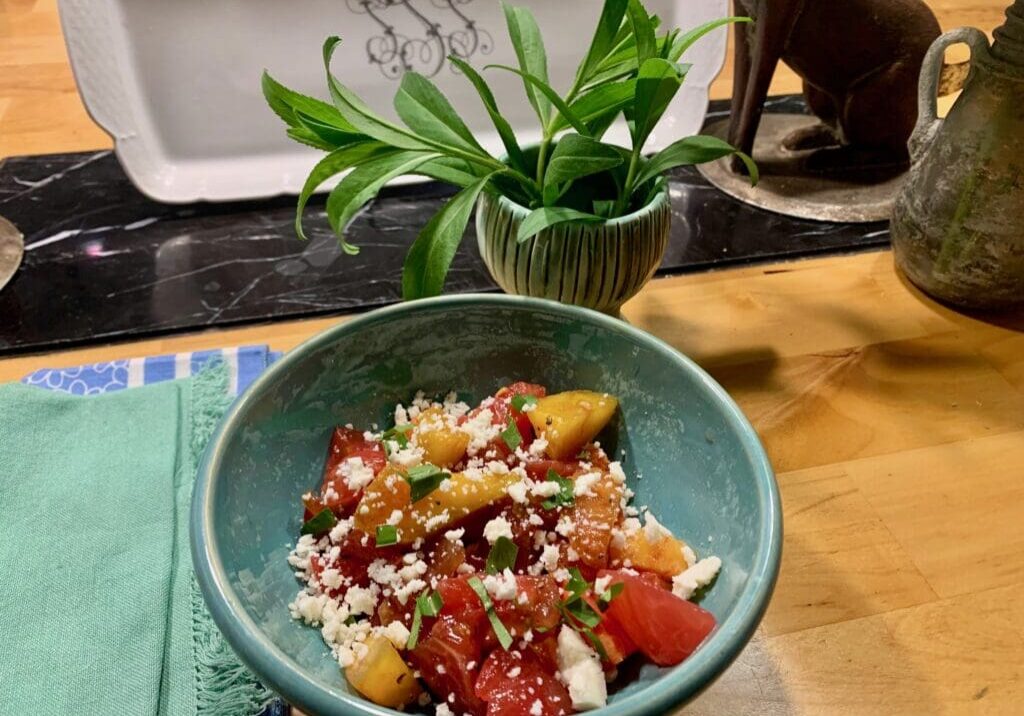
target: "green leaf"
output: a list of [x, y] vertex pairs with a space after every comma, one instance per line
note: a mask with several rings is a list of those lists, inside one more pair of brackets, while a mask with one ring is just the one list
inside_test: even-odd
[[570, 479], [562, 477], [552, 469], [548, 469], [545, 480], [557, 482], [560, 487], [560, 492], [546, 499], [542, 503], [542, 507], [547, 510], [555, 509], [562, 506], [568, 506], [574, 504], [574, 482]]
[[[716, 137], [705, 135], [696, 135], [678, 140], [653, 156], [643, 167], [636, 179], [636, 185], [641, 186], [655, 177], [677, 167], [705, 163], [738, 153], [732, 145]], [[757, 169], [750, 158], [743, 155], [748, 162], [747, 167], [753, 167], [751, 172], [752, 184], [757, 182]]]
[[441, 294], [447, 272], [459, 243], [462, 239], [476, 200], [493, 174], [478, 180], [451, 198], [438, 213], [434, 215], [417, 237], [406, 257], [402, 279], [403, 297], [408, 300]]
[[590, 583], [584, 579], [580, 570], [576, 567], [569, 568], [570, 579], [566, 585], [566, 589], [576, 598], [582, 597], [590, 587]]
[[328, 508], [324, 508], [302, 525], [301, 534], [321, 535], [332, 529], [338, 523], [332, 511]]
[[422, 619], [424, 616], [433, 617], [437, 617], [443, 607], [443, 601], [439, 593], [435, 591], [429, 595], [422, 595], [416, 598], [414, 614], [409, 638], [406, 645], [407, 650], [414, 650], [417, 644], [422, 626]]
[[595, 33], [586, 56], [577, 71], [577, 83], [586, 82], [590, 74], [594, 69], [613, 49], [618, 39], [628, 0], [605, 0]]
[[409, 469], [405, 476], [411, 487], [411, 502], [415, 503], [427, 496], [437, 489], [444, 480], [451, 477], [450, 473], [446, 472], [437, 466], [430, 463], [426, 463]]
[[490, 574], [496, 574], [502, 572], [506, 569], [514, 569], [518, 553], [518, 546], [511, 540], [504, 536], [500, 536], [493, 545], [488, 555], [486, 562], [486, 571]]
[[550, 101], [569, 124], [581, 134], [589, 134], [589, 130], [586, 126], [575, 114], [555, 90], [544, 81], [536, 76], [506, 65], [488, 65], [487, 69], [495, 68], [512, 72], [523, 77], [527, 84], [536, 87], [542, 95]]
[[316, 134], [305, 127], [301, 126], [295, 127], [287, 127], [286, 132], [287, 136], [297, 142], [314, 148], [320, 150], [330, 152], [338, 147], [331, 143], [325, 141]]
[[623, 161], [621, 153], [615, 148], [588, 137], [577, 134], [568, 134], [559, 140], [550, 158], [544, 177], [544, 190], [582, 177], [602, 172], [620, 165]]
[[500, 434], [507, 447], [514, 453], [520, 445], [522, 441], [522, 437], [514, 420], [510, 418], [506, 427]]
[[413, 173], [424, 176], [460, 187], [468, 186], [487, 174], [487, 171], [482, 171], [477, 167], [462, 159], [451, 157], [440, 157], [420, 165]]
[[611, 586], [599, 596], [599, 603], [606, 605], [619, 596], [623, 590], [625, 585], [621, 582], [610, 585]]
[[652, 58], [644, 62], [640, 67], [637, 79], [634, 115], [635, 129], [633, 133], [634, 147], [642, 147], [680, 88], [683, 76], [678, 65], [660, 58]]
[[[588, 135], [596, 136], [594, 125], [609, 114], [613, 117], [634, 101], [636, 88], [635, 79], [621, 82], [611, 83], [598, 86], [580, 97], [569, 106], [571, 111], [580, 121], [588, 127]], [[560, 113], [553, 121], [552, 125], [554, 132], [561, 131], [570, 125]]]
[[[524, 80], [527, 75], [538, 78], [545, 85], [549, 82], [546, 53], [542, 37], [535, 18], [529, 9], [502, 2], [502, 6], [506, 19], [509, 34]], [[546, 125], [550, 114], [549, 100], [536, 84], [525, 81], [524, 86], [528, 99], [535, 110], [542, 125]]]
[[469, 129], [440, 90], [428, 79], [420, 73], [409, 71], [403, 75], [399, 89], [394, 100], [396, 112], [409, 128], [421, 137], [446, 145], [460, 147], [470, 152], [486, 156], [486, 152], [479, 144]]
[[341, 148], [329, 154], [318, 162], [310, 173], [298, 198], [295, 223], [295, 230], [298, 237], [303, 240], [307, 238], [303, 231], [302, 220], [304, 209], [310, 197], [322, 184], [332, 177], [344, 171], [352, 168], [372, 158], [392, 151], [382, 143], [374, 141], [367, 141]]
[[496, 614], [493, 603], [484, 585], [478, 577], [474, 576], [469, 578], [468, 583], [480, 600], [483, 605], [494, 632], [502, 648], [507, 651], [511, 646], [513, 642], [512, 636]]
[[677, 36], [672, 45], [672, 49], [668, 57], [673, 61], [678, 61], [689, 47], [705, 35], [721, 26], [734, 23], [748, 23], [753, 22], [752, 17], [734, 16], [710, 21]]
[[292, 129], [304, 129], [308, 130], [329, 145], [331, 150], [357, 142], [371, 140], [368, 136], [363, 134], [347, 131], [325, 123], [300, 110], [295, 110], [295, 114], [300, 125]]
[[340, 114], [359, 132], [395, 147], [411, 150], [430, 150], [436, 148], [408, 131], [379, 117], [354, 93], [338, 81], [331, 72], [330, 65], [334, 50], [341, 41], [339, 37], [329, 37], [325, 42], [323, 48], [323, 58], [330, 93], [335, 106]]
[[616, 202], [613, 200], [594, 200], [593, 205], [595, 216], [606, 218], [611, 218], [615, 207]]
[[377, 547], [381, 547], [390, 546], [398, 543], [398, 529], [393, 525], [386, 524], [380, 525], [376, 528], [376, 538], [375, 543]]
[[346, 121], [336, 108], [327, 102], [295, 92], [276, 81], [268, 72], [264, 71], [261, 80], [262, 91], [271, 109], [291, 127], [300, 125], [299, 113], [322, 124], [347, 133], [357, 133], [354, 127]]
[[342, 235], [348, 224], [368, 201], [372, 199], [388, 181], [412, 172], [421, 165], [441, 155], [431, 153], [408, 151], [394, 151], [368, 160], [357, 166], [336, 185], [329, 195], [327, 202], [327, 213], [331, 226], [338, 235]]
[[642, 65], [647, 60], [656, 56], [657, 46], [654, 28], [648, 15], [640, 0], [628, 0], [628, 11], [630, 22], [633, 28], [633, 33], [636, 40], [636, 50], [638, 65]]
[[381, 439], [386, 451], [390, 449], [388, 446], [390, 442], [398, 443], [399, 449], [405, 449], [408, 445], [409, 441], [408, 434], [413, 430], [414, 426], [410, 424], [403, 424], [394, 426], [382, 434]]
[[605, 220], [601, 217], [565, 207], [542, 207], [532, 211], [521, 224], [517, 236], [517, 242], [524, 242], [549, 227], [558, 224], [573, 221], [588, 223], [599, 223]]
[[471, 66], [460, 58], [453, 55], [448, 58], [467, 78], [473, 85], [477, 91], [496, 129], [509, 157], [509, 162], [512, 167], [524, 173], [529, 171], [527, 162], [510, 124], [499, 111], [495, 98], [489, 86], [481, 75]]
[[534, 406], [538, 404], [538, 399], [536, 396], [529, 394], [515, 394], [511, 400], [511, 405], [514, 410], [521, 412], [528, 406]]

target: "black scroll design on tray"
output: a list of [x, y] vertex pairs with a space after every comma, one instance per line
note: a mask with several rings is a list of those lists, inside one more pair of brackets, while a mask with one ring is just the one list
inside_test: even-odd
[[[352, 13], [367, 15], [379, 28], [379, 33], [369, 38], [365, 44], [369, 63], [378, 66], [382, 74], [389, 79], [396, 79], [406, 72], [414, 70], [431, 77], [437, 75], [447, 64], [446, 59], [450, 54], [466, 59], [478, 54], [490, 54], [493, 50], [493, 38], [487, 30], [479, 26], [463, 9], [473, 0], [399, 0], [345, 0]], [[422, 34], [412, 36], [401, 33], [395, 23], [398, 19], [412, 17], [421, 27]]]

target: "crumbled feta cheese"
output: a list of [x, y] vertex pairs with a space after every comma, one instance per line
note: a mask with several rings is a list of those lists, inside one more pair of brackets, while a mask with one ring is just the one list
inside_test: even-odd
[[386, 523], [392, 526], [396, 526], [400, 524], [404, 516], [403, 510], [394, 509], [387, 519]]
[[600, 596], [606, 592], [611, 581], [611, 576], [606, 575], [602, 577], [597, 578], [594, 583], [594, 590], [596, 594]]
[[457, 542], [461, 540], [465, 533], [465, 528], [458, 528], [458, 529], [446, 531], [444, 536], [448, 540], [453, 542]]
[[488, 575], [483, 579], [483, 583], [489, 594], [497, 601], [507, 601], [515, 599], [517, 594], [517, 584], [515, 576], [510, 569], [506, 568], [502, 573], [495, 575]]
[[684, 544], [682, 550], [683, 556], [689, 568], [695, 565], [697, 561], [697, 557], [695, 553], [689, 545]]
[[544, 522], [542, 517], [535, 512], [531, 512], [528, 519], [529, 524], [535, 526], [541, 526]]
[[689, 599], [697, 590], [711, 582], [718, 573], [721, 567], [721, 560], [717, 557], [711, 556], [701, 560], [673, 578], [673, 594], [682, 599]]
[[401, 404], [397, 404], [394, 413], [394, 422], [396, 426], [409, 424], [410, 420], [408, 413], [404, 406]]
[[301, 571], [308, 570], [310, 556], [316, 552], [316, 541], [313, 535], [306, 534], [300, 537], [291, 553], [288, 555], [288, 561], [291, 566]]
[[342, 576], [339, 570], [335, 568], [329, 568], [323, 570], [320, 575], [320, 580], [321, 584], [328, 588], [336, 589], [342, 586]]
[[435, 709], [435, 716], [455, 716], [455, 714], [446, 703], [439, 703]]
[[528, 500], [528, 487], [525, 481], [521, 480], [511, 484], [506, 491], [514, 502], [522, 504], [526, 503]]
[[609, 464], [609, 473], [615, 482], [620, 484], [625, 482], [626, 477], [620, 462], [616, 461]]
[[557, 482], [553, 481], [548, 481], [534, 482], [530, 487], [530, 491], [533, 496], [547, 498], [557, 494], [561, 491], [561, 487]]
[[521, 667], [515, 666], [507, 672], [507, 676], [512, 679], [516, 678], [520, 675], [522, 671]]
[[567, 515], [561, 518], [557, 524], [555, 530], [558, 534], [567, 537], [575, 531], [575, 522]]
[[344, 601], [348, 606], [350, 613], [357, 614], [361, 613], [369, 616], [373, 614], [378, 602], [379, 587], [371, 584], [369, 588], [362, 588], [357, 586], [353, 586], [348, 589], [345, 594]]
[[607, 704], [607, 688], [599, 657], [583, 640], [577, 632], [568, 626], [563, 626], [559, 633], [557, 641], [557, 657], [560, 676], [568, 688], [573, 707], [577, 710], [586, 710], [600, 708]]
[[503, 536], [511, 540], [513, 539], [513, 534], [510, 523], [503, 516], [499, 516], [486, 523], [482, 534], [489, 543], [494, 544], [499, 538]]
[[499, 435], [502, 429], [502, 425], [492, 425], [494, 415], [490, 409], [484, 408], [474, 416], [470, 418], [460, 427], [469, 437], [470, 441], [467, 447], [467, 454], [473, 456], [485, 449], [490, 442]]
[[659, 522], [649, 510], [645, 515], [644, 534], [649, 544], [653, 544], [667, 537], [672, 537], [672, 533]]
[[547, 439], [538, 436], [531, 444], [529, 448], [529, 454], [535, 457], [539, 457], [543, 456], [549, 444]]
[[540, 560], [546, 570], [551, 573], [555, 572], [558, 568], [559, 550], [557, 546], [551, 545], [546, 545], [543, 549]]
[[424, 449], [411, 443], [405, 449], [398, 449], [397, 443], [392, 443], [389, 460], [398, 466], [406, 469], [417, 466], [423, 462]]
[[396, 648], [403, 649], [406, 647], [410, 636], [410, 632], [401, 621], [395, 620], [382, 629], [385, 637], [389, 639]]
[[352, 529], [354, 522], [353, 518], [350, 517], [346, 519], [339, 520], [331, 530], [329, 536], [331, 542], [337, 544], [343, 541]]
[[597, 472], [590, 472], [579, 476], [575, 480], [573, 493], [575, 497], [591, 496], [593, 493], [592, 489], [594, 485], [598, 483], [601, 478], [601, 474]]
[[362, 458], [357, 456], [348, 458], [338, 466], [337, 471], [344, 479], [349, 488], [354, 492], [362, 489], [372, 481], [374, 477], [374, 472], [372, 468], [366, 466]]
[[314, 626], [320, 624], [322, 620], [324, 607], [329, 598], [323, 594], [315, 596], [311, 595], [304, 591], [300, 591], [296, 598], [289, 606], [289, 610], [293, 619], [302, 619], [306, 624]]
[[530, 716], [542, 716], [543, 712], [543, 705], [540, 699], [535, 699], [531, 705], [529, 712]]

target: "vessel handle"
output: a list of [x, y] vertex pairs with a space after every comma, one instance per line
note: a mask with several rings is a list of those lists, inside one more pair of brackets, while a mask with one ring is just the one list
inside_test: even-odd
[[931, 142], [942, 122], [937, 113], [937, 102], [939, 85], [944, 65], [944, 51], [951, 45], [962, 43], [967, 44], [970, 49], [972, 63], [980, 51], [989, 49], [989, 43], [985, 34], [976, 28], [962, 27], [947, 32], [938, 37], [930, 46], [924, 58], [919, 79], [918, 96], [918, 119], [908, 144], [911, 160], [916, 161]]

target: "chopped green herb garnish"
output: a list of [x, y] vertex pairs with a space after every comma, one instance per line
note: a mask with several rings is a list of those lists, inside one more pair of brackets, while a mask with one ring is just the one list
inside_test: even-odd
[[411, 650], [416, 647], [421, 629], [423, 616], [434, 617], [438, 616], [443, 606], [443, 601], [439, 593], [435, 592], [429, 595], [417, 596], [410, 636], [407, 642], [407, 649]]
[[513, 642], [513, 638], [495, 612], [493, 603], [490, 598], [484, 585], [478, 577], [473, 576], [467, 582], [477, 595], [483, 605], [494, 632], [502, 648], [507, 651], [511, 646]]
[[488, 555], [486, 562], [486, 571], [490, 574], [496, 574], [506, 569], [512, 569], [514, 567], [518, 553], [518, 547], [513, 541], [504, 536], [500, 536], [493, 545]]
[[507, 426], [501, 433], [501, 437], [510, 450], [515, 453], [522, 441], [522, 437], [514, 420], [510, 418]]
[[324, 508], [318, 513], [303, 524], [301, 530], [301, 534], [321, 535], [329, 531], [338, 523], [330, 508]]
[[569, 593], [568, 597], [558, 605], [560, 611], [566, 624], [576, 631], [584, 635], [593, 646], [603, 660], [607, 660], [607, 655], [600, 641], [592, 630], [601, 624], [602, 618], [600, 611], [592, 606], [590, 602], [584, 599], [584, 595], [591, 590], [592, 585], [584, 579], [578, 568], [570, 568], [570, 580], [564, 587]]
[[579, 569], [575, 567], [569, 568], [570, 579], [565, 588], [575, 597], [582, 597], [591, 585], [583, 577]]
[[599, 602], [604, 605], [608, 604], [620, 594], [624, 588], [624, 584], [620, 582], [612, 585], [604, 592], [599, 597]]
[[398, 543], [398, 531], [395, 525], [379, 525], [376, 530], [376, 546], [381, 547], [393, 545]]
[[519, 394], [512, 397], [511, 404], [515, 410], [522, 412], [526, 406], [533, 406], [538, 403], [538, 399], [536, 396], [527, 394]]
[[405, 474], [405, 478], [409, 482], [411, 489], [411, 502], [416, 502], [425, 497], [437, 489], [444, 480], [450, 477], [450, 473], [444, 471], [436, 465], [426, 463], [409, 469]]
[[390, 442], [398, 443], [399, 449], [405, 449], [408, 445], [409, 440], [408, 433], [412, 431], [414, 426], [410, 424], [397, 425], [382, 434], [382, 439], [386, 455], [390, 456], [391, 453]]
[[542, 508], [549, 510], [564, 506], [568, 506], [574, 504], [574, 483], [571, 479], [565, 478], [560, 475], [553, 469], [549, 469], [546, 476], [546, 480], [557, 482], [561, 488], [559, 492], [543, 501]]

